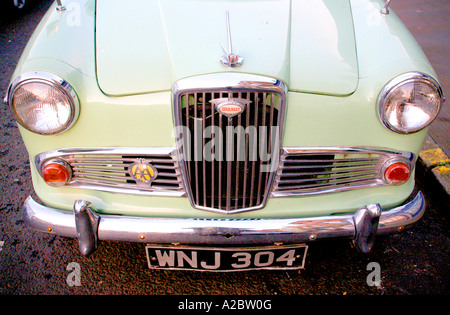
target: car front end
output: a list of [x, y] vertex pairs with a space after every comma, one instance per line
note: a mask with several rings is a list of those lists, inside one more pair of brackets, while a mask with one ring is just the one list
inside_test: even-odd
[[[58, 4], [52, 6], [31, 39], [19, 62], [6, 98], [20, 126], [20, 131], [29, 154], [33, 185], [40, 202], [29, 197], [24, 206], [25, 221], [32, 227], [52, 234], [78, 238], [82, 255], [94, 253], [100, 239], [149, 243], [146, 249], [150, 267], [161, 268], [207, 270], [239, 270], [255, 268], [302, 268], [308, 244], [319, 240], [348, 239], [362, 252], [370, 252], [376, 235], [398, 232], [418, 221], [425, 210], [423, 194], [414, 190], [415, 163], [429, 125], [437, 115], [444, 98], [435, 74], [420, 48], [393, 12], [383, 13], [384, 1], [267, 1], [255, 2], [138, 1], [132, 5], [116, 0], [81, 0], [70, 3], [71, 9]], [[219, 256], [238, 259], [225, 267]]]

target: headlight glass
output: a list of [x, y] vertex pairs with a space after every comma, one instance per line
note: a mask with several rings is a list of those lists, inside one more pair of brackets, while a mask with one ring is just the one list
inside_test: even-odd
[[68, 129], [74, 122], [78, 108], [78, 104], [76, 96], [72, 88], [62, 79], [52, 74], [35, 72], [33, 73], [24, 75], [14, 82], [10, 88], [9, 101], [12, 109], [18, 122], [27, 129], [38, 134], [49, 135], [58, 134]]
[[406, 134], [416, 132], [428, 126], [435, 119], [439, 112], [440, 107], [444, 99], [440, 85], [432, 78], [421, 73], [409, 73], [400, 76], [389, 82], [381, 92], [379, 98], [379, 115], [382, 122], [387, 128], [396, 132]]

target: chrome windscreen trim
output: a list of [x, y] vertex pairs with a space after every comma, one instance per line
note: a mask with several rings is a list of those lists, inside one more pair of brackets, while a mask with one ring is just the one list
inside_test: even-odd
[[[140, 195], [163, 196], [170, 196], [181, 197], [185, 196], [185, 191], [181, 177], [179, 165], [174, 148], [168, 147], [142, 148], [132, 147], [119, 147], [115, 148], [70, 148], [51, 151], [42, 153], [37, 155], [34, 160], [38, 172], [42, 176], [42, 166], [47, 161], [57, 158], [67, 162], [73, 168], [73, 177], [64, 187], [78, 188], [117, 193]], [[129, 176], [127, 167], [137, 161], [151, 161], [157, 166], [159, 179], [153, 181], [151, 185], [146, 186], [133, 184], [133, 178]]]

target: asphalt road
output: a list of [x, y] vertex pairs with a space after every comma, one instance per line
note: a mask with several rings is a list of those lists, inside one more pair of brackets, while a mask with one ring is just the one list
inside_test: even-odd
[[[33, 193], [30, 178], [27, 152], [21, 140], [17, 127], [7, 106], [2, 104], [0, 112], [0, 185], [1, 189], [0, 204], [0, 294], [160, 294], [177, 295], [181, 294], [198, 295], [278, 295], [320, 294], [341, 295], [368, 294], [372, 295], [449, 294], [449, 238], [448, 209], [444, 209], [441, 201], [418, 182], [417, 186], [425, 192], [428, 208], [423, 218], [414, 228], [392, 236], [377, 238], [373, 253], [366, 255], [360, 254], [346, 242], [310, 243], [304, 270], [298, 271], [254, 271], [230, 273], [210, 273], [187, 271], [153, 271], [148, 268], [143, 244], [110, 242], [101, 242], [98, 250], [88, 259], [79, 254], [77, 241], [70, 239], [33, 231], [24, 224], [20, 211], [26, 197]], [[52, 1], [45, 0], [39, 2], [21, 17], [3, 16], [0, 25], [0, 97], [4, 96], [16, 63], [31, 33]], [[374, 285], [376, 269], [380, 276], [380, 285]]]
[[[391, 6], [402, 20], [419, 43], [436, 71], [439, 80], [442, 86], [444, 95], [449, 99], [450, 91], [450, 63], [448, 57], [450, 53], [450, 0], [435, 0], [431, 1], [423, 0], [415, 0], [401, 1], [393, 1]], [[447, 155], [450, 156], [450, 105], [448, 101], [441, 107], [439, 115], [430, 127], [428, 134], [436, 141]]]

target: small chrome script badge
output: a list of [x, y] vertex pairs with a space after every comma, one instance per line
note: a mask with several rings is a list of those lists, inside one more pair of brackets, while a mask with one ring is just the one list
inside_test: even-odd
[[215, 107], [218, 112], [222, 115], [224, 115], [230, 118], [238, 115], [242, 113], [251, 102], [250, 100], [238, 98], [239, 99], [229, 98], [217, 98], [219, 99], [214, 99], [210, 101]]

